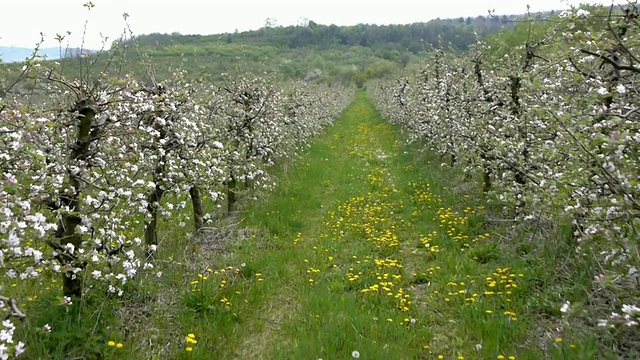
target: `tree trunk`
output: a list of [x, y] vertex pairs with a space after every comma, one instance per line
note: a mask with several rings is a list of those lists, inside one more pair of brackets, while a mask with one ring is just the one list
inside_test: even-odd
[[231, 178], [227, 184], [227, 202], [228, 212], [230, 212], [233, 210], [236, 200], [236, 180], [234, 176], [232, 174]]
[[491, 171], [486, 167], [485, 166], [483, 173], [483, 192], [487, 192], [490, 191], [492, 185], [491, 182]]
[[[63, 213], [58, 222], [58, 228], [55, 234], [58, 245], [64, 248], [69, 244], [73, 245], [73, 253], [59, 255], [58, 260], [64, 269], [62, 273], [63, 279], [63, 295], [70, 297], [82, 297], [82, 280], [73, 269], [77, 268], [84, 269], [85, 264], [79, 263], [75, 255], [79, 249], [82, 242], [82, 236], [76, 233], [77, 226], [81, 223], [81, 219], [77, 214], [81, 212], [79, 197], [82, 191], [81, 172], [73, 173], [69, 171], [67, 175], [69, 184], [68, 188], [62, 192], [59, 198], [61, 207], [68, 207], [68, 213]], [[71, 147], [71, 153], [69, 157], [70, 164], [74, 164], [78, 161], [87, 159], [90, 155], [89, 150], [92, 139], [98, 136], [98, 130], [92, 128], [96, 114], [96, 109], [86, 101], [80, 101], [75, 104], [78, 112], [77, 138], [75, 142]]]
[[164, 192], [156, 181], [156, 185], [154, 190], [147, 198], [147, 209], [150, 215], [150, 219], [145, 219], [145, 231], [144, 236], [146, 245], [158, 245], [157, 230], [158, 208]]
[[202, 206], [202, 200], [200, 191], [198, 187], [194, 185], [189, 190], [193, 208], [193, 212], [195, 227], [195, 233], [199, 232], [203, 226], [203, 218], [204, 214]]
[[79, 217], [74, 215], [63, 215], [58, 225], [58, 229], [62, 231], [56, 231], [56, 236], [61, 246], [64, 247], [68, 244], [74, 245], [74, 254], [67, 256], [62, 256], [58, 257], [64, 269], [62, 273], [63, 279], [63, 296], [80, 298], [82, 294], [82, 281], [73, 270], [77, 267], [84, 268], [83, 264], [79, 264], [75, 262], [75, 255], [82, 241], [81, 234], [74, 234], [76, 226], [80, 224], [81, 221]]

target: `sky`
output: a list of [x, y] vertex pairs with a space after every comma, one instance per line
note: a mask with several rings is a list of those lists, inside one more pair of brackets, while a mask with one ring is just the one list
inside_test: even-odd
[[63, 45], [80, 46], [85, 32], [84, 48], [97, 49], [101, 47], [103, 36], [108, 38], [107, 44], [120, 37], [125, 28], [124, 13], [129, 15], [128, 20], [131, 29], [135, 35], [152, 33], [215, 34], [259, 29], [264, 26], [267, 18], [276, 19], [277, 26], [295, 25], [305, 18], [321, 24], [354, 25], [359, 23], [376, 24], [403, 24], [426, 21], [437, 18], [452, 18], [485, 15], [492, 9], [498, 14], [520, 14], [525, 12], [529, 3], [532, 11], [565, 9], [571, 6], [586, 2], [602, 2], [594, 0], [423, 0], [299, 0], [295, 1], [247, 0], [91, 0], [95, 6], [90, 10], [83, 6], [88, 0], [0, 0], [0, 46], [33, 47], [40, 38], [41, 31], [45, 36], [45, 47], [57, 47], [58, 43], [54, 39], [57, 34], [65, 35], [68, 30], [72, 33], [64, 40]]

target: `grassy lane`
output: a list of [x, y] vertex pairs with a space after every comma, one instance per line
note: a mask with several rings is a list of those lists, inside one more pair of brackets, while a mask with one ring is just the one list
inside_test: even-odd
[[186, 305], [180, 317], [181, 328], [193, 333], [195, 341], [186, 340], [189, 351], [179, 350], [178, 357], [205, 359], [350, 359], [493, 359], [588, 358], [590, 347], [573, 343], [541, 328], [540, 316], [543, 298], [531, 298], [546, 276], [539, 267], [497, 240], [483, 221], [483, 207], [474, 205], [476, 197], [451, 190], [462, 176], [440, 167], [438, 159], [430, 159], [405, 144], [398, 130], [384, 122], [362, 91], [335, 125], [317, 140], [293, 168], [283, 173], [278, 186], [265, 200], [249, 205], [243, 212], [243, 221], [236, 235], [246, 239], [227, 246], [227, 251], [211, 260], [215, 265], [193, 276], [189, 291], [182, 301]]

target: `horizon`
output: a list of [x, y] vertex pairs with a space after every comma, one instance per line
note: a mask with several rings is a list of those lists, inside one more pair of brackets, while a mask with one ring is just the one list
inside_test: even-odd
[[[398, 25], [425, 22], [436, 19], [487, 16], [490, 10], [495, 10], [496, 15], [514, 15], [526, 13], [528, 1], [516, 0], [505, 2], [497, 0], [480, 1], [468, 0], [451, 0], [446, 7], [408, 0], [388, 0], [370, 1], [352, 0], [270, 1], [248, 0], [235, 1], [221, 0], [204, 1], [200, 0], [184, 0], [180, 2], [173, 0], [156, 1], [146, 0], [129, 1], [121, 0], [94, 0], [91, 8], [82, 5], [88, 1], [40, 0], [5, 0], [3, 5], [18, 14], [29, 14], [27, 19], [23, 16], [9, 16], [0, 23], [0, 46], [11, 47], [33, 47], [40, 39], [40, 31], [45, 35], [44, 48], [58, 47], [59, 43], [55, 40], [56, 34], [64, 35], [63, 47], [97, 50], [104, 46], [108, 48], [112, 42], [130, 31], [136, 36], [155, 33], [166, 34], [179, 33], [183, 35], [212, 35], [257, 30], [264, 27], [270, 19], [275, 26], [287, 26], [300, 24], [309, 21], [325, 25], [351, 26], [359, 24]], [[566, 9], [583, 3], [596, 4], [608, 3], [600, 1], [551, 0], [537, 0], [529, 11], [534, 12]], [[127, 13], [127, 23], [122, 17]], [[337, 5], [342, 11], [335, 11]]]

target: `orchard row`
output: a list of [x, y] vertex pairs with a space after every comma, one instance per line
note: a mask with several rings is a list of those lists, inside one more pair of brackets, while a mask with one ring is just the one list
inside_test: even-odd
[[[600, 320], [600, 326], [609, 327], [621, 324], [636, 326], [640, 315], [637, 281], [639, 261], [637, 250], [640, 225], [640, 31], [638, 7], [633, 3], [623, 7], [574, 9], [543, 23], [525, 23], [489, 42], [478, 42], [471, 53], [463, 57], [438, 51], [423, 71], [391, 82], [379, 82], [372, 91], [373, 97], [383, 115], [408, 130], [413, 138], [426, 141], [428, 146], [442, 154], [444, 162], [465, 167], [469, 174], [481, 175], [484, 190], [499, 204], [505, 221], [536, 222], [542, 226], [546, 224], [571, 224], [577, 251], [592, 256], [601, 266], [594, 285], [595, 291], [604, 287], [605, 280], [616, 295], [610, 304], [609, 315]], [[521, 40], [518, 47], [508, 45]]]
[[[1, 303], [10, 317], [25, 318], [13, 296], [21, 294], [22, 280], [62, 276], [64, 300], [69, 303], [91, 291], [122, 295], [124, 285], [143, 270], [153, 271], [153, 255], [163, 247], [158, 242], [158, 226], [164, 219], [180, 217], [179, 227], [194, 223], [196, 232], [214, 220], [213, 212], [231, 211], [242, 189], [274, 186], [269, 170], [277, 160], [296, 156], [313, 136], [329, 125], [350, 102], [353, 91], [299, 82], [284, 83], [261, 77], [228, 77], [224, 83], [215, 85], [203, 81], [189, 82], [180, 71], [165, 83], [141, 83], [132, 77], [102, 72], [93, 79], [68, 80], [62, 76], [59, 63], [28, 62], [23, 69], [20, 81], [36, 83], [34, 95], [5, 93], [0, 102], [0, 261], [3, 271]], [[3, 354], [22, 351], [22, 344], [13, 344], [13, 324], [6, 320], [0, 342]]]

